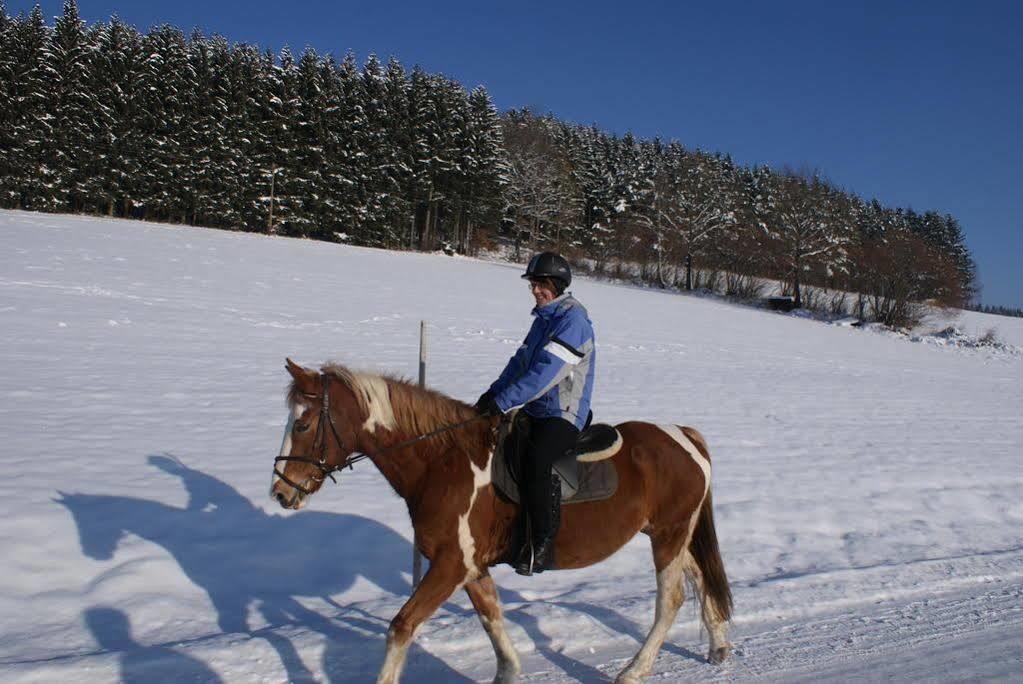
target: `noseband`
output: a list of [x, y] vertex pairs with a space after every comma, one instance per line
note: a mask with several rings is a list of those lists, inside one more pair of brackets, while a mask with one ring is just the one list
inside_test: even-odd
[[322, 406], [313, 445], [314, 454], [318, 452], [318, 459], [307, 456], [277, 456], [274, 461], [274, 474], [289, 485], [307, 495], [312, 495], [311, 491], [288, 478], [277, 465], [279, 462], [296, 461], [314, 465], [319, 471], [319, 477], [312, 478], [319, 484], [329, 477], [333, 482], [337, 483], [334, 473], [342, 470], [365, 456], [361, 454], [351, 459], [353, 452], [349, 452], [341, 465], [332, 465], [327, 463], [327, 443], [324, 437], [324, 424], [328, 425], [335, 441], [342, 453], [347, 451], [343, 440], [337, 430], [331, 415], [328, 389], [329, 385], [329, 380], [325, 374], [322, 378]]

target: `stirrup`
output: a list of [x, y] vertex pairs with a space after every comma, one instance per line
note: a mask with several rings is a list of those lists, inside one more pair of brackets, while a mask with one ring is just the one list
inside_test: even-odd
[[553, 556], [556, 533], [553, 533], [541, 540], [539, 544], [535, 545], [531, 542], [523, 548], [515, 567], [516, 573], [525, 576], [529, 576], [542, 573], [553, 566]]
[[516, 561], [513, 567], [516, 573], [523, 576], [529, 576], [533, 575], [533, 566], [535, 559], [534, 548], [531, 537], [520, 550]]
[[533, 549], [533, 573], [538, 574], [550, 569], [554, 566], [554, 551], [556, 532], [555, 532], [541, 542], [538, 547]]

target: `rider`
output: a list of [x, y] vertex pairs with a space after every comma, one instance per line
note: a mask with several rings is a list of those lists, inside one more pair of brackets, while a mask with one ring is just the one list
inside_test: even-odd
[[498, 415], [521, 406], [529, 421], [528, 446], [522, 457], [522, 499], [529, 523], [529, 535], [515, 564], [516, 573], [528, 575], [553, 565], [553, 548], [560, 515], [560, 487], [552, 476], [552, 463], [574, 445], [588, 418], [595, 366], [593, 329], [585, 308], [566, 290], [571, 282], [571, 270], [566, 260], [554, 252], [543, 252], [532, 257], [524, 275], [536, 303], [532, 313], [535, 319], [523, 343], [498, 378], [476, 403], [476, 410], [483, 415]]

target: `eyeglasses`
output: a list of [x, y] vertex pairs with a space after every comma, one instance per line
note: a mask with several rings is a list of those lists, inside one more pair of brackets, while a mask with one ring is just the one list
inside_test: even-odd
[[541, 289], [545, 287], [544, 283], [537, 281], [529, 281], [525, 284], [527, 284], [527, 289], [531, 291], [535, 289]]

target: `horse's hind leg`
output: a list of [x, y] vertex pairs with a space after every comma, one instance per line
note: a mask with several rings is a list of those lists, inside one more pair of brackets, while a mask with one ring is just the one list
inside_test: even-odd
[[731, 644], [727, 641], [726, 628], [726, 622], [719, 614], [718, 609], [706, 590], [703, 574], [696, 560], [688, 548], [683, 551], [683, 569], [693, 586], [697, 598], [700, 602], [702, 619], [709, 635], [710, 641], [708, 660], [713, 663], [721, 663], [731, 654]]
[[497, 658], [497, 672], [494, 679], [494, 684], [510, 684], [517, 680], [520, 670], [519, 659], [505, 629], [498, 594], [494, 581], [488, 574], [466, 585], [465, 590], [477, 612], [481, 622], [491, 641]]
[[651, 535], [651, 539], [657, 576], [657, 597], [654, 623], [642, 647], [626, 668], [619, 674], [616, 681], [620, 684], [638, 683], [648, 674], [668, 632], [684, 600], [682, 583], [683, 575], [683, 546], [686, 540], [688, 525], [683, 525], [673, 530], [668, 534], [660, 534], [655, 530]]

